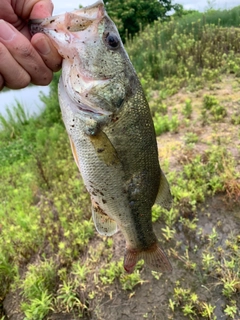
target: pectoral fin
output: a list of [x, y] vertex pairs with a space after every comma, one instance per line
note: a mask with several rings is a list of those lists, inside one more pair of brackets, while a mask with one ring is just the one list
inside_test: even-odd
[[108, 217], [108, 215], [103, 212], [102, 209], [94, 204], [92, 206], [92, 215], [95, 226], [97, 231], [102, 235], [111, 236], [115, 233], [117, 232], [117, 225], [115, 221]]
[[89, 136], [90, 140], [94, 147], [98, 156], [98, 158], [108, 165], [115, 165], [120, 163], [116, 150], [107, 136], [103, 131], [99, 131], [96, 135]]
[[159, 205], [168, 210], [170, 210], [172, 205], [172, 197], [169, 186], [168, 182], [163, 172], [161, 170], [160, 183], [160, 184], [158, 192], [155, 203]]
[[77, 165], [80, 171], [80, 167], [78, 158], [75, 146], [73, 141], [71, 137], [69, 136], [70, 143], [72, 152], [75, 162]]

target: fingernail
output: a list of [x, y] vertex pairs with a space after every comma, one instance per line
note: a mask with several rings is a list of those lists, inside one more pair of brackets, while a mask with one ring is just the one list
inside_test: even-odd
[[35, 42], [34, 45], [35, 49], [42, 55], [46, 55], [50, 53], [51, 50], [47, 40], [45, 38], [41, 38]]
[[0, 73], [0, 91], [3, 89], [4, 85], [4, 79]]
[[5, 40], [3, 41], [8, 41], [12, 40], [12, 39], [16, 34], [14, 30], [14, 29], [11, 28], [8, 23], [3, 20], [0, 20], [0, 39]]

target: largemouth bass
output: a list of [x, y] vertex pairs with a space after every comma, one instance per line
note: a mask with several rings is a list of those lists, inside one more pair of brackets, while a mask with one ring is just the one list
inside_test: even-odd
[[159, 165], [157, 143], [153, 123], [148, 105], [138, 78], [121, 41], [117, 28], [107, 14], [101, 0], [92, 5], [72, 12], [42, 20], [33, 20], [31, 26], [31, 33], [42, 32], [49, 36], [63, 58], [62, 73], [59, 83], [59, 99], [63, 120], [69, 137], [74, 159], [81, 173], [85, 185], [91, 197], [92, 207], [92, 215], [97, 231], [102, 235], [112, 236], [119, 228], [122, 232], [126, 241], [126, 249], [124, 259], [124, 267], [127, 272], [131, 273], [139, 259], [144, 259], [151, 269], [161, 271], [172, 271], [171, 265], [165, 253], [160, 247], [152, 226], [151, 209], [155, 202], [167, 209], [171, 207], [172, 199], [168, 183]]

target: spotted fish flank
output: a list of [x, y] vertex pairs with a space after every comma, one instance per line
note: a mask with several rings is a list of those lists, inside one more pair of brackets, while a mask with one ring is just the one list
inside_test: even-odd
[[66, 14], [48, 18], [41, 21], [32, 21], [31, 33], [42, 32], [49, 36], [63, 58], [62, 73], [58, 88], [60, 105], [63, 119], [70, 141], [73, 154], [92, 202], [92, 215], [97, 231], [103, 235], [113, 235], [119, 228], [126, 239], [126, 250], [124, 260], [124, 267], [127, 272], [131, 273], [139, 259], [144, 259], [146, 263], [151, 269], [161, 271], [172, 271], [171, 265], [165, 253], [160, 247], [156, 236], [153, 231], [151, 216], [151, 208], [155, 202], [167, 209], [171, 207], [172, 199], [167, 180], [160, 168], [155, 132], [148, 104], [135, 71], [124, 48], [115, 25], [107, 15], [102, 0], [92, 5]]

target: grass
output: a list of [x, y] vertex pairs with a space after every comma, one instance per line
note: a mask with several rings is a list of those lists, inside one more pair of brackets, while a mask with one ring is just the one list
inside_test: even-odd
[[188, 87], [192, 90], [201, 88], [209, 81], [218, 81], [223, 73], [233, 73], [239, 76], [239, 39], [240, 35], [239, 30], [239, 16], [240, 6], [228, 11], [211, 11], [202, 15], [198, 12], [185, 16], [180, 19], [176, 18], [169, 22], [163, 24], [156, 22], [143, 31], [139, 36], [129, 40], [127, 44], [128, 53], [141, 79], [143, 85], [147, 93], [154, 88], [160, 90], [169, 94], [173, 94], [183, 87]]
[[[72, 157], [57, 101], [57, 85], [59, 74], [55, 75], [49, 96], [41, 96], [47, 107], [41, 116], [30, 119], [19, 103], [8, 114], [7, 120], [0, 116], [0, 122], [3, 129], [0, 134], [0, 319], [5, 320], [8, 307], [2, 304], [7, 295], [15, 293], [18, 297], [17, 306], [25, 319], [47, 319], [56, 314], [71, 314], [74, 319], [106, 319], [109, 310], [105, 306], [113, 306], [117, 297], [121, 297], [118, 305], [120, 309], [123, 301], [142, 312], [132, 313], [133, 319], [147, 318], [158, 319], [158, 315], [164, 312], [164, 319], [219, 319], [223, 317], [238, 320], [240, 305], [239, 297], [240, 283], [239, 265], [240, 261], [239, 243], [240, 235], [236, 226], [239, 219], [238, 207], [240, 198], [239, 153], [239, 65], [239, 7], [226, 11], [214, 11], [204, 14], [196, 13], [165, 24], [158, 22], [127, 43], [127, 49], [140, 75], [141, 81], [148, 97], [158, 139], [161, 164], [168, 177], [174, 199], [174, 207], [168, 212], [155, 204], [152, 211], [152, 217], [160, 242], [170, 256], [174, 269], [172, 276], [147, 271], [140, 260], [134, 274], [126, 275], [122, 265], [121, 240], [117, 234], [114, 239], [97, 236], [91, 218], [90, 201]], [[157, 300], [159, 296], [165, 297], [161, 301]], [[221, 300], [221, 309], [216, 303]], [[225, 211], [231, 214], [225, 217]], [[146, 295], [150, 298], [146, 304]]]

